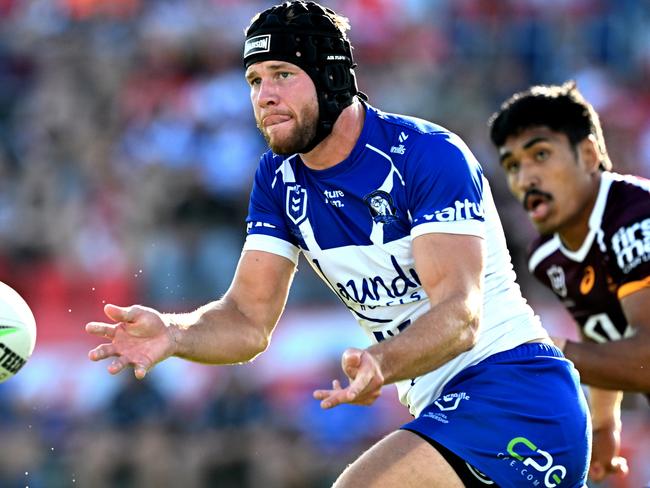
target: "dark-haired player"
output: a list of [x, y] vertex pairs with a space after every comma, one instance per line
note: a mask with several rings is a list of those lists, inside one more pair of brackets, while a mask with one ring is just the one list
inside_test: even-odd
[[584, 382], [591, 385], [591, 404], [594, 435], [591, 475], [597, 481], [609, 473], [627, 472], [625, 460], [618, 456], [621, 429], [620, 414], [621, 390], [650, 393], [650, 181], [636, 176], [611, 173], [612, 165], [607, 152], [598, 115], [572, 82], [559, 86], [536, 86], [512, 96], [491, 119], [491, 138], [498, 150], [511, 192], [523, 205], [530, 219], [541, 235], [530, 247], [529, 269], [543, 284], [552, 289], [579, 325], [583, 341], [575, 342], [559, 338], [554, 341], [575, 364]]
[[285, 302], [300, 252], [353, 315], [373, 343], [368, 349], [347, 349], [342, 356], [342, 368], [350, 383], [344, 387], [335, 379], [331, 388], [314, 392], [324, 409], [344, 403], [373, 404], [384, 384], [395, 383], [402, 402], [416, 418], [379, 442], [343, 472], [336, 487], [451, 487], [496, 485], [504, 487], [543, 486], [583, 487], [590, 447], [590, 425], [576, 370], [553, 344], [519, 293], [491, 194], [479, 164], [461, 139], [441, 127], [420, 119], [385, 113], [369, 105], [357, 88], [346, 19], [312, 2], [291, 2], [267, 9], [254, 18], [246, 33], [244, 60], [256, 120], [271, 149], [262, 157], [250, 199], [247, 239], [232, 285], [224, 297], [186, 315], [167, 315], [148, 308], [106, 306], [106, 313], [117, 324], [89, 323], [86, 330], [112, 340], [90, 351], [91, 360], [115, 357], [108, 370], [114, 374], [132, 364], [138, 377], [169, 355], [216, 364], [247, 362], [266, 349]]

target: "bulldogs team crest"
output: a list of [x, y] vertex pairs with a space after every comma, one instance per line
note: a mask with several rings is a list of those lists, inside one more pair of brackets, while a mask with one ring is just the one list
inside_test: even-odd
[[299, 225], [306, 219], [307, 195], [306, 189], [297, 184], [291, 184], [287, 185], [286, 202], [286, 212], [288, 216], [294, 224]]
[[391, 194], [381, 190], [376, 190], [365, 196], [364, 201], [368, 207], [374, 222], [381, 223], [390, 223], [397, 220], [396, 211]]

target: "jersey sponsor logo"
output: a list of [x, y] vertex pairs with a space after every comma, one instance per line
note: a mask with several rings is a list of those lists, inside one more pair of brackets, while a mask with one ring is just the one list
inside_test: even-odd
[[267, 34], [253, 37], [249, 39], [245, 42], [244, 49], [244, 58], [251, 55], [256, 54], [268, 52], [270, 51], [270, 45], [271, 35]]
[[551, 265], [546, 272], [551, 284], [553, 291], [558, 295], [562, 297], [567, 297], [567, 291], [565, 273], [562, 267], [557, 265]]
[[582, 295], [587, 295], [593, 288], [595, 281], [595, 271], [593, 267], [589, 265], [584, 269], [584, 274], [582, 279], [580, 283], [580, 291]]
[[465, 393], [467, 392], [461, 392], [459, 393], [453, 393], [447, 394], [441, 397], [434, 401], [434, 404], [438, 407], [440, 411], [449, 411], [456, 410], [462, 400], [469, 400], [470, 396]]
[[629, 226], [622, 227], [612, 236], [611, 243], [612, 248], [616, 256], [618, 267], [626, 274], [643, 262], [650, 261], [650, 217], [640, 222], [637, 222]]
[[403, 155], [406, 151], [406, 146], [405, 148], [404, 143], [408, 138], [409, 136], [402, 131], [398, 136], [398, 140], [400, 144], [397, 146], [391, 146], [390, 151], [391, 153]]
[[[345, 283], [338, 282], [334, 283], [330, 282], [321, 268], [317, 259], [312, 261], [325, 281], [329, 284], [331, 288], [344, 303], [356, 303], [371, 308], [379, 305], [386, 306], [408, 303], [421, 300], [422, 296], [419, 290], [421, 283], [414, 269], [409, 268], [408, 273], [400, 266], [395, 257], [391, 255], [391, 262], [396, 274], [388, 277], [384, 277], [377, 275], [373, 277], [365, 277], [360, 280], [350, 280]], [[390, 322], [390, 320], [381, 320], [381, 322]]]
[[368, 207], [374, 222], [387, 224], [397, 220], [396, 212], [396, 208], [393, 202], [392, 196], [388, 193], [382, 190], [377, 190], [370, 193], [364, 197], [364, 201]]
[[[506, 449], [508, 453], [498, 452], [497, 457], [507, 462], [512, 467], [533, 486], [538, 486], [540, 483], [539, 478], [543, 474], [544, 486], [548, 488], [554, 488], [559, 485], [566, 476], [568, 470], [562, 465], [556, 464], [552, 455], [546, 451], [539, 448], [530, 440], [523, 436], [511, 439], [508, 444]], [[523, 465], [521, 468], [513, 465], [513, 463], [518, 461]]]
[[438, 210], [431, 214], [425, 214], [423, 217], [428, 221], [435, 220], [441, 222], [468, 220], [477, 218], [483, 221], [484, 217], [484, 206], [482, 202], [472, 202], [467, 199], [463, 201], [456, 200], [453, 206]]
[[288, 216], [294, 224], [299, 225], [306, 219], [307, 199], [307, 193], [306, 189], [297, 184], [287, 184], [286, 203], [286, 212]]
[[[448, 424], [452, 420], [445, 412], [455, 411], [459, 407], [461, 400], [469, 400], [470, 396], [465, 392], [461, 392], [455, 393], [446, 394], [436, 399], [433, 403], [422, 416], [423, 417], [430, 418], [444, 424]], [[436, 411], [432, 410], [434, 404], [439, 409]], [[415, 383], [412, 380], [412, 385]]]
[[345, 195], [342, 190], [324, 190], [323, 193], [325, 197], [325, 203], [334, 206], [338, 208], [342, 208], [345, 206], [341, 200]]

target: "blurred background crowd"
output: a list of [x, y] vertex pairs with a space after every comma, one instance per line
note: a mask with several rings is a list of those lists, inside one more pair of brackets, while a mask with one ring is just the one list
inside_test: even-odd
[[[218, 368], [171, 360], [158, 366], [142, 383], [127, 374], [111, 378], [104, 365], [88, 362], [85, 352], [97, 342], [82, 331], [87, 320], [101, 320], [103, 303], [141, 303], [168, 311], [186, 311], [223, 294], [229, 283], [244, 239], [248, 194], [256, 165], [265, 145], [254, 124], [241, 61], [243, 30], [255, 13], [277, 2], [257, 0], [0, 0], [0, 279], [17, 289], [29, 302], [37, 319], [39, 337], [34, 356], [17, 377], [0, 386], [0, 435], [5, 449], [0, 457], [1, 487], [281, 487], [324, 487], [370, 443], [409, 419], [388, 386], [375, 408], [343, 407], [322, 413], [310, 393], [339, 376], [338, 359], [344, 347], [366, 344], [353, 319], [304, 265], [299, 268], [288, 306], [269, 351], [252, 365]], [[533, 233], [520, 206], [508, 194], [487, 134], [486, 120], [507, 96], [534, 83], [559, 83], [572, 78], [601, 115], [607, 143], [616, 171], [650, 175], [650, 2], [631, 0], [331, 0], [322, 2], [350, 18], [360, 87], [379, 108], [428, 118], [460, 134], [476, 154], [490, 179], [524, 293], [553, 333], [576, 337], [573, 323], [552, 296], [530, 279], [525, 266], [525, 249]], [[625, 395], [623, 443], [632, 469], [627, 481], [609, 480], [602, 487], [639, 487], [650, 478], [650, 408], [639, 396]]]

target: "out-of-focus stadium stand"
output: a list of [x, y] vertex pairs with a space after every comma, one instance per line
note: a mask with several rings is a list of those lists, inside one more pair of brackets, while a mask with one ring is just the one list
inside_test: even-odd
[[[309, 270], [298, 272], [288, 307], [269, 352], [251, 365], [219, 369], [172, 360], [158, 366], [144, 382], [107, 375], [105, 365], [88, 362], [86, 352], [95, 341], [83, 332], [85, 321], [101, 319], [103, 303], [142, 303], [170, 311], [188, 310], [225, 292], [244, 238], [247, 199], [255, 166], [265, 147], [254, 125], [240, 58], [244, 28], [254, 13], [276, 2], [244, 0], [0, 0], [0, 278], [20, 291], [33, 308], [40, 333], [34, 357], [17, 377], [0, 386], [0, 432], [5, 450], [0, 458], [0, 487], [56, 488], [61, 487], [324, 487], [372, 441], [408, 420], [388, 387], [374, 408], [344, 407], [321, 412], [310, 393], [338, 375], [338, 356], [346, 346], [366, 344], [353, 320]], [[507, 191], [487, 136], [486, 120], [504, 98], [532, 83], [558, 83], [573, 77], [601, 114], [607, 142], [616, 170], [650, 177], [650, 3], [632, 0], [335, 0], [322, 2], [350, 17], [360, 86], [380, 108], [429, 118], [460, 134], [481, 160], [492, 185], [524, 292], [553, 333], [576, 335], [570, 320], [550, 295], [530, 279], [524, 265], [524, 252], [533, 230]], [[639, 487], [650, 478], [650, 408], [635, 395], [625, 397], [623, 447], [632, 468], [627, 481], [609, 479], [602, 487]]]

